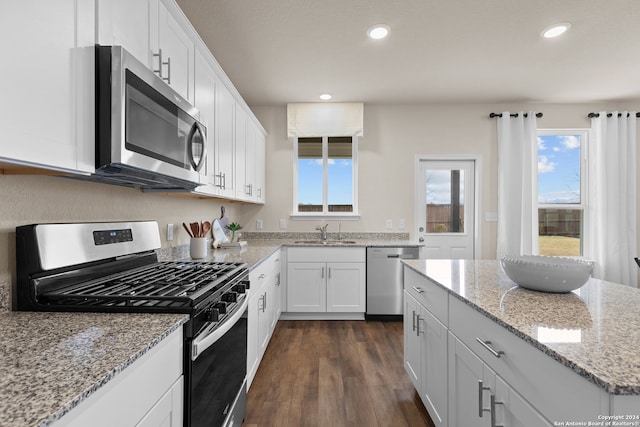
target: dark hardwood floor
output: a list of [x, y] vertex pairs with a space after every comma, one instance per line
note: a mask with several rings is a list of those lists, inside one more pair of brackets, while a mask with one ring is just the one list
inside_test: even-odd
[[279, 321], [249, 392], [244, 427], [276, 426], [281, 427], [315, 426], [320, 427], [361, 426], [372, 427], [403, 426], [416, 427], [433, 425], [403, 366], [403, 333], [402, 322], [330, 321]]

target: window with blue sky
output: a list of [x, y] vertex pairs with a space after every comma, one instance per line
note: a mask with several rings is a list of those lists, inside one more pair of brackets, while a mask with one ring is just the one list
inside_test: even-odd
[[298, 138], [297, 181], [297, 198], [298, 212], [316, 212], [320, 213], [341, 212], [353, 212], [354, 201], [353, 160], [353, 142], [351, 137], [316, 137], [314, 138]]

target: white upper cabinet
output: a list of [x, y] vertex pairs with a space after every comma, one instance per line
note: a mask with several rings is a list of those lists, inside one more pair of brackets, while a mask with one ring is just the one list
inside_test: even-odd
[[216, 92], [215, 151], [215, 180], [214, 184], [218, 190], [220, 196], [231, 198], [235, 197], [236, 180], [234, 170], [235, 172], [235, 106], [236, 102], [232, 94], [226, 86], [218, 79], [216, 88]]
[[244, 200], [249, 200], [249, 184], [247, 181], [246, 169], [247, 171], [247, 115], [246, 113], [240, 104], [236, 103], [235, 108], [235, 165], [236, 187], [235, 191], [237, 199]]
[[[206, 172], [206, 181], [202, 183], [206, 185], [211, 189], [215, 189], [214, 185], [215, 171], [215, 135], [216, 95], [216, 88], [217, 84], [214, 72], [207, 62], [206, 57], [199, 51], [195, 51], [194, 81], [194, 92], [193, 103], [200, 113], [200, 121], [206, 128], [207, 143], [206, 147], [207, 153], [207, 159], [205, 164]], [[213, 191], [212, 194], [217, 194]]]
[[0, 126], [2, 130], [0, 141], [0, 169], [10, 170], [16, 167], [31, 166], [74, 173], [91, 173], [94, 169], [94, 83], [95, 5], [93, 0], [68, 0], [46, 1], [27, 0], [18, 2], [11, 2], [10, 8], [0, 15], [0, 35], [3, 41], [3, 53], [6, 59], [3, 63], [0, 84]]
[[[183, 97], [193, 103], [193, 75], [195, 46], [187, 30], [183, 28], [174, 16], [163, 2], [158, 2], [158, 20], [154, 17], [155, 11], [151, 10], [152, 17], [151, 22], [151, 49], [154, 55], [154, 71], [157, 70], [158, 75]], [[154, 25], [157, 23], [157, 37], [155, 37]]]
[[133, 2], [129, 0], [97, 0], [98, 24], [98, 43], [102, 45], [118, 45], [123, 47], [146, 66], [152, 68], [152, 58], [150, 37], [151, 33], [151, 9], [155, 9], [157, 17], [158, 0], [139, 0]]
[[194, 91], [194, 66], [195, 46], [186, 25], [181, 25], [180, 21], [183, 17], [174, 3], [169, 1], [165, 3], [158, 0], [141, 0], [133, 2], [129, 0], [98, 0], [98, 42], [102, 45], [121, 45], [165, 81], [184, 98], [193, 103]]

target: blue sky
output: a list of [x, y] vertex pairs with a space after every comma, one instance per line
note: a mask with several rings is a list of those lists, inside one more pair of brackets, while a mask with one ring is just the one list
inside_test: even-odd
[[[426, 200], [427, 204], [451, 204], [451, 172], [449, 169], [443, 170], [434, 170], [427, 170], [427, 182], [426, 189], [427, 193]], [[460, 178], [460, 204], [464, 206], [464, 171], [461, 171]]]
[[[311, 204], [322, 205], [322, 159], [299, 159], [298, 168], [298, 203], [303, 204]], [[328, 170], [329, 204], [352, 204], [352, 159], [328, 159]]]
[[580, 203], [580, 137], [576, 135], [543, 135], [538, 137], [538, 203]]

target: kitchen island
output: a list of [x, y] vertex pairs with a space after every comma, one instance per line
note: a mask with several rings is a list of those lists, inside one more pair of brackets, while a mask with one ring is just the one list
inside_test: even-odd
[[[442, 329], [448, 333], [444, 341], [449, 348], [442, 357], [448, 362], [448, 375], [441, 379], [448, 392], [438, 411], [443, 425], [460, 425], [461, 420], [479, 421], [460, 413], [460, 400], [464, 394], [460, 389], [464, 379], [461, 372], [480, 360], [478, 378], [470, 382], [477, 407], [478, 396], [484, 396], [485, 405], [474, 410], [473, 416], [488, 418], [490, 414], [506, 421], [517, 418], [502, 401], [510, 399], [499, 395], [501, 390], [510, 385], [511, 399], [521, 398], [531, 414], [539, 425], [568, 425], [568, 421], [587, 422], [607, 421], [606, 417], [621, 416], [618, 420], [640, 425], [640, 290], [591, 278], [584, 286], [573, 292], [565, 294], [542, 293], [521, 288], [508, 278], [497, 261], [431, 260], [405, 260], [405, 297], [422, 304], [423, 310], [437, 320]], [[432, 367], [426, 366], [421, 372], [432, 372]], [[429, 326], [419, 326], [424, 329], [429, 337]], [[478, 380], [483, 388], [478, 391]], [[490, 407], [490, 396], [495, 402]], [[430, 402], [439, 400], [430, 396]]]

